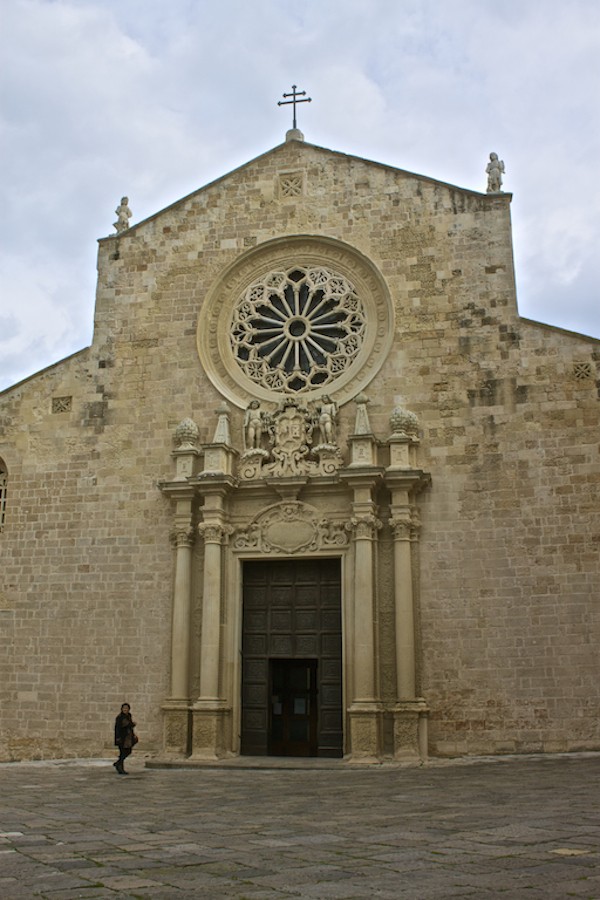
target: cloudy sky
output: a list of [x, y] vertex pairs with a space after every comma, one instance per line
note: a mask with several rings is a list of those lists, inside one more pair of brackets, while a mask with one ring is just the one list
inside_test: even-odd
[[276, 105], [294, 82], [314, 99], [299, 109], [299, 124], [308, 142], [403, 168], [470, 189], [486, 191], [485, 167], [490, 150], [506, 161], [505, 189], [511, 192], [519, 306], [521, 315], [600, 338], [600, 2], [596, 0], [301, 0], [2, 0], [0, 32], [0, 197], [2, 204], [0, 247], [0, 390], [91, 343], [97, 239], [113, 232], [114, 212], [121, 195], [128, 194], [134, 223], [283, 141], [291, 121], [290, 108]]

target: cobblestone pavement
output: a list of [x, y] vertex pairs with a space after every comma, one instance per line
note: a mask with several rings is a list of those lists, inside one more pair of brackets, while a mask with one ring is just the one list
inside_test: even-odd
[[109, 761], [0, 765], [0, 897], [63, 900], [74, 898], [232, 898], [254, 900], [353, 898], [507, 898], [539, 900], [574, 897], [600, 900], [600, 753], [543, 758], [508, 758], [433, 764], [423, 767], [355, 769], [336, 762], [327, 767], [285, 768], [144, 768], [143, 759], [131, 761], [129, 777], [117, 776]]

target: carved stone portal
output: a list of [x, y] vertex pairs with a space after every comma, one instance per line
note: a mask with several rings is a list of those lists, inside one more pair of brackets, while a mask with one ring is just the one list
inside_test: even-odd
[[[302, 601], [284, 610], [278, 593], [262, 604], [260, 616], [273, 608], [274, 630], [281, 639], [273, 655], [294, 660], [314, 657], [317, 647], [311, 597], [318, 583], [327, 597], [328, 622], [340, 647], [333, 670], [343, 691], [335, 702], [335, 730], [342, 738], [347, 760], [375, 764], [385, 756], [401, 762], [427, 756], [427, 704], [418, 694], [418, 575], [416, 571], [418, 530], [417, 494], [429, 483], [429, 476], [418, 468], [419, 424], [415, 414], [397, 408], [391, 417], [387, 467], [369, 421], [365, 394], [356, 397], [355, 433], [348, 435], [345, 460], [337, 443], [348, 428], [338, 429], [338, 402], [324, 392], [313, 399], [289, 395], [277, 402], [257, 397], [249, 399], [243, 422], [243, 452], [232, 446], [228, 409], [221, 406], [213, 443], [198, 446], [198, 428], [187, 419], [176, 430], [177, 476], [161, 487], [175, 502], [174, 521], [175, 562], [170, 694], [163, 707], [165, 716], [164, 748], [166, 756], [189, 756], [198, 760], [213, 760], [241, 752], [257, 708], [263, 721], [270, 704], [265, 694], [256, 708], [250, 700], [260, 655], [260, 683], [267, 686], [269, 675], [262, 640], [242, 642], [244, 616], [260, 629], [254, 598], [263, 594], [269, 579], [252, 582], [251, 569], [267, 571], [284, 561], [304, 591]], [[337, 576], [322, 583], [310, 572], [329, 557]], [[203, 454], [204, 468], [196, 474], [197, 456]], [[202, 547], [194, 550], [194, 536], [202, 537]], [[182, 459], [193, 472], [184, 477]], [[273, 733], [261, 725], [269, 743]]]

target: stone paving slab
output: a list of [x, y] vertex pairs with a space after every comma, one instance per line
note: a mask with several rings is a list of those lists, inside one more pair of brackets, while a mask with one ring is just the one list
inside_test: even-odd
[[352, 767], [345, 765], [276, 764], [169, 767], [144, 767], [142, 759], [133, 760], [129, 777], [117, 777], [109, 760], [0, 765], [0, 899], [57, 900], [124, 898], [171, 900], [231, 898], [238, 900], [328, 900], [482, 898], [549, 900], [600, 900], [600, 753], [564, 756], [457, 761], [420, 767]]

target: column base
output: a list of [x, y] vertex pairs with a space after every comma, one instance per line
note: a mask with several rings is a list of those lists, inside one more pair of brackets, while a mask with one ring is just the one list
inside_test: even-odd
[[394, 756], [395, 760], [428, 759], [427, 717], [429, 710], [423, 698], [417, 698], [413, 700], [408, 700], [397, 703], [394, 709]]
[[192, 739], [191, 758], [208, 760], [213, 759], [219, 759], [230, 754], [230, 737], [232, 709], [224, 705], [222, 701], [216, 700], [199, 700], [192, 706]]
[[166, 700], [161, 707], [163, 714], [163, 749], [164, 755], [170, 758], [184, 758], [189, 756], [191, 745], [191, 718], [188, 700]]
[[383, 713], [381, 705], [377, 702], [359, 701], [352, 704], [348, 711], [350, 739], [350, 754], [347, 758], [349, 763], [379, 763], [382, 755], [383, 739]]

